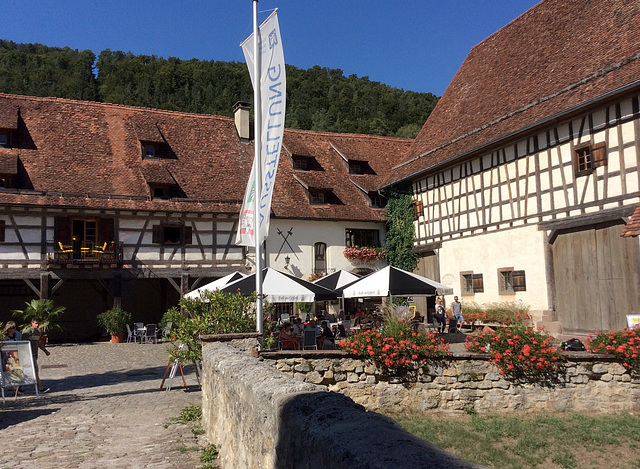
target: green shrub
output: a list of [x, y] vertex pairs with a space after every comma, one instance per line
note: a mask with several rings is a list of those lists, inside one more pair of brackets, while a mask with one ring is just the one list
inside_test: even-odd
[[[172, 329], [172, 340], [173, 346], [169, 352], [172, 359], [177, 358], [182, 361], [201, 360], [201, 345], [199, 335], [250, 332], [256, 331], [255, 306], [256, 294], [246, 296], [239, 292], [231, 294], [218, 291], [207, 291], [199, 299], [182, 298], [179, 304], [187, 316], [178, 319], [174, 312], [168, 312], [164, 315], [176, 319]], [[180, 350], [181, 343], [187, 345]]]
[[106, 330], [106, 332], [112, 335], [125, 332], [127, 324], [131, 323], [132, 317], [130, 313], [123, 310], [119, 307], [114, 307], [98, 315], [97, 320], [99, 326]]

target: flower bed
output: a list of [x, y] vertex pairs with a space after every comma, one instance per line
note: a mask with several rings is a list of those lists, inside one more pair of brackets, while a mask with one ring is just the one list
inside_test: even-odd
[[589, 336], [586, 347], [590, 352], [595, 353], [612, 354], [622, 362], [622, 365], [634, 375], [640, 375], [640, 330], [634, 329], [623, 329], [625, 330], [610, 332], [597, 332]]
[[552, 345], [550, 336], [542, 330], [536, 331], [523, 324], [516, 324], [501, 331], [487, 331], [468, 337], [464, 345], [469, 351], [477, 353], [489, 353], [492, 357], [489, 361], [493, 362], [500, 368], [500, 372], [506, 379], [521, 383], [528, 383], [551, 384], [557, 381], [562, 369], [563, 358], [560, 351]]
[[398, 317], [393, 324], [387, 323], [381, 331], [369, 330], [359, 333], [344, 341], [340, 342], [340, 348], [365, 359], [376, 365], [382, 374], [410, 380], [421, 366], [431, 363], [436, 359], [446, 357], [449, 353], [449, 346], [438, 334], [412, 331], [405, 321]]

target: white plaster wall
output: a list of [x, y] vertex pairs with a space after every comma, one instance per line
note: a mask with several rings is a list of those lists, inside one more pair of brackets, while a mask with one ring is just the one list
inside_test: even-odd
[[[462, 301], [472, 301], [480, 304], [497, 301], [522, 301], [530, 306], [533, 313], [537, 316], [544, 310], [549, 309], [547, 302], [547, 283], [544, 258], [545, 240], [543, 231], [539, 231], [534, 225], [519, 228], [492, 232], [482, 236], [477, 236], [445, 242], [439, 250], [441, 278], [442, 282], [452, 287], [455, 295], [459, 296]], [[526, 277], [526, 291], [508, 295], [499, 295], [498, 280], [498, 268], [512, 267], [516, 270], [524, 270]], [[483, 273], [484, 292], [464, 297], [461, 290], [460, 272], [471, 271], [476, 274]], [[446, 297], [447, 305], [452, 301], [453, 295]]]
[[[385, 234], [384, 223], [364, 222], [289, 220], [271, 219], [270, 224], [269, 236], [266, 243], [266, 251], [268, 258], [267, 266], [284, 272], [285, 260], [286, 255], [290, 258], [290, 265], [287, 271], [299, 278], [308, 278], [313, 271], [314, 265], [313, 245], [318, 242], [324, 242], [327, 246], [327, 269], [328, 273], [341, 269], [350, 270], [361, 267], [369, 267], [373, 269], [377, 269], [385, 265], [384, 261], [364, 265], [352, 263], [342, 255], [345, 247], [345, 229], [377, 229], [380, 234], [381, 243], [384, 245]], [[278, 234], [278, 229], [286, 236], [289, 229], [293, 232], [287, 239], [291, 247], [285, 243], [282, 247], [284, 238]]]

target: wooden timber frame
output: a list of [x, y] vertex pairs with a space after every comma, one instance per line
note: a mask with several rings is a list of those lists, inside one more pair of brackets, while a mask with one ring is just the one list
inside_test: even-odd
[[[534, 227], [543, 232], [548, 247], [535, 247], [534, 251], [544, 256], [547, 267], [542, 281], [548, 288], [539, 288], [540, 295], [547, 298], [544, 309], [554, 312], [564, 324], [567, 332], [575, 332], [624, 327], [622, 310], [635, 310], [640, 292], [640, 248], [637, 240], [604, 242], [605, 238], [618, 236], [626, 220], [640, 201], [640, 85], [632, 87], [547, 119], [538, 124], [433, 167], [426, 173], [413, 181], [414, 200], [422, 203], [423, 208], [415, 223], [415, 251], [428, 251], [432, 245], [436, 255], [440, 255], [448, 244], [457, 240], [469, 243], [512, 231], [517, 234], [527, 227]], [[589, 239], [602, 239], [601, 249], [614, 250], [622, 255], [609, 256], [607, 262], [619, 264], [607, 270], [625, 278], [615, 287], [610, 289], [590, 312], [575, 311], [585, 308], [580, 301], [563, 301], [569, 295], [574, 297], [589, 287], [586, 278], [579, 275], [579, 264], [571, 255], [563, 254], [569, 232], [590, 231]], [[586, 172], [577, 171], [575, 150], [589, 146], [605, 154], [598, 167]], [[567, 293], [568, 284], [556, 285], [558, 262], [575, 273], [578, 284]], [[598, 259], [596, 250], [583, 247], [591, 259], [602, 267], [604, 259]], [[572, 246], [581, 246], [580, 235], [573, 234]], [[485, 271], [485, 278], [490, 278], [500, 273]], [[469, 270], [460, 265], [448, 270]], [[500, 299], [496, 288], [492, 302]], [[513, 267], [506, 258], [503, 267]], [[452, 286], [457, 287], [459, 280], [454, 277]], [[560, 237], [564, 248], [555, 245]], [[528, 288], [536, 287], [529, 281]]]

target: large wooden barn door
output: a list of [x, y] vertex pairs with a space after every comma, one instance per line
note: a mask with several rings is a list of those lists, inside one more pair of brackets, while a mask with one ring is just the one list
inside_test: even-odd
[[[436, 255], [432, 250], [427, 252], [421, 253], [414, 273], [436, 281], [440, 281], [438, 263], [438, 259]], [[435, 297], [415, 297], [414, 300], [417, 311], [425, 318], [425, 321], [432, 322], [432, 315], [435, 308]]]
[[637, 312], [640, 292], [638, 270], [638, 241], [633, 238], [620, 238], [622, 224], [602, 224], [560, 231], [552, 245], [555, 285], [556, 310], [565, 332], [585, 332], [599, 330], [618, 330], [626, 327], [626, 314]]

